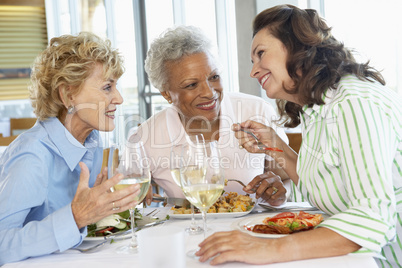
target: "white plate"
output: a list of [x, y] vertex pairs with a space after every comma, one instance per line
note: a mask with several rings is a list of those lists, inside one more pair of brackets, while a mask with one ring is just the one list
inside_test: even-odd
[[[263, 220], [268, 217], [272, 217], [278, 214], [278, 212], [274, 213], [265, 213], [261, 215], [257, 215], [253, 217], [249, 217], [242, 219], [236, 221], [232, 223], [231, 228], [237, 230], [238, 230], [256, 237], [267, 238], [277, 238], [285, 236], [287, 236], [287, 234], [269, 234], [257, 233], [247, 230], [246, 227], [252, 227], [257, 224], [263, 224]], [[323, 214], [324, 220], [329, 217], [328, 216], [328, 215]], [[317, 213], [311, 213], [313, 214], [317, 214], [321, 212], [315, 212]]]
[[[99, 237], [86, 237], [85, 236], [84, 241], [101, 241], [105, 240], [105, 237], [101, 237], [103, 236]], [[126, 234], [118, 236], [119, 241], [121, 239], [125, 239], [131, 237], [131, 232], [129, 232]], [[129, 231], [127, 230], [123, 230], [125, 231], [120, 231], [113, 234], [113, 235], [117, 235], [123, 232]]]
[[[207, 218], [231, 218], [240, 217], [244, 216], [248, 214], [253, 210], [255, 206], [254, 205], [251, 209], [245, 212], [236, 212], [216, 213], [207, 213]], [[191, 215], [193, 214], [174, 214], [174, 211], [170, 209], [169, 209], [168, 213], [169, 217], [177, 219], [191, 219]], [[201, 213], [196, 213], [195, 216], [195, 218], [200, 218], [202, 217]]]
[[[136, 219], [137, 227], [140, 227], [151, 222], [157, 222], [155, 221], [165, 220], [163, 219], [158, 219], [150, 217], [145, 216], [141, 219]], [[85, 236], [84, 241], [101, 241], [105, 239], [105, 237], [101, 236], [99, 237], [86, 237]], [[131, 237], [131, 233], [130, 230], [127, 234], [121, 235], [116, 238], [117, 239], [122, 240], [120, 239], [125, 239]], [[128, 231], [129, 230], [123, 230], [125, 231], [120, 231], [113, 234], [114, 235], [118, 235], [121, 233]]]

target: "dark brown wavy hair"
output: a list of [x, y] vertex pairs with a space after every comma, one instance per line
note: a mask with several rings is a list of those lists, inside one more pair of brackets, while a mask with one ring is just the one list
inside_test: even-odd
[[[335, 39], [331, 33], [331, 29], [318, 14], [316, 10], [310, 9], [303, 10], [291, 5], [280, 5], [265, 10], [258, 14], [253, 21], [253, 37], [261, 30], [268, 30], [273, 36], [281, 41], [286, 48], [288, 53], [287, 62], [287, 68], [289, 75], [295, 84], [294, 88], [284, 90], [290, 94], [297, 94], [299, 102], [310, 107], [316, 104], [320, 105], [324, 104], [323, 95], [328, 88], [335, 88], [341, 77], [347, 74], [355, 74], [359, 79], [369, 81], [376, 80], [385, 86], [385, 82], [381, 74], [367, 63], [361, 64], [357, 63], [350, 50], [344, 47], [343, 43]], [[300, 124], [300, 113], [303, 107], [293, 102], [282, 100], [276, 100], [280, 116], [279, 121], [287, 127], [295, 127]]]

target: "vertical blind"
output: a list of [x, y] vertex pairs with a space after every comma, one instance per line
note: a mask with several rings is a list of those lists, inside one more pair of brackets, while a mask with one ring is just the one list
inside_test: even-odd
[[0, 5], [0, 100], [5, 100], [28, 99], [28, 88], [30, 68], [35, 58], [47, 45], [47, 34], [45, 8], [38, 6], [18, 6]]

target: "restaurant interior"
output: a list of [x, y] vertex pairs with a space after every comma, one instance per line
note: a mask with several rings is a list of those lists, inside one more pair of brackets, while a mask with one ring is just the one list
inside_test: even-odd
[[[402, 21], [397, 11], [402, 9], [402, 3], [398, 0], [389, 0], [395, 8], [389, 9], [391, 4], [386, 1], [361, 0], [202, 0], [0, 0], [0, 156], [15, 138], [37, 122], [30, 103], [28, 91], [30, 68], [36, 55], [45, 48], [52, 37], [68, 34], [76, 34], [82, 31], [89, 31], [111, 40], [113, 46], [119, 49], [125, 60], [125, 72], [118, 82], [118, 88], [125, 101], [117, 111], [115, 132], [101, 133], [105, 148], [126, 140], [130, 132], [150, 117], [169, 105], [157, 89], [150, 84], [144, 69], [144, 60], [150, 43], [167, 28], [176, 25], [193, 25], [201, 28], [216, 44], [223, 68], [223, 86], [225, 91], [245, 93], [261, 97], [274, 106], [276, 101], [268, 98], [256, 79], [250, 77], [251, 64], [250, 60], [251, 22], [258, 13], [267, 8], [280, 4], [290, 4], [304, 8], [314, 8], [326, 19], [329, 25], [334, 27], [334, 34], [339, 39], [344, 41], [345, 45], [359, 51], [355, 56], [362, 61], [368, 60], [382, 71], [388, 86], [402, 96]], [[116, 246], [108, 242], [103, 255], [98, 252], [89, 257], [81, 257], [74, 251], [76, 258], [73, 262], [67, 254], [59, 254], [47, 259], [33, 259], [29, 262], [30, 267], [51, 267], [62, 262], [65, 268], [71, 265], [94, 267], [110, 267], [115, 260], [112, 256]], [[367, 267], [375, 267], [371, 258], [357, 260], [349, 256], [338, 258], [325, 258], [320, 262], [313, 260], [298, 263], [298, 267], [359, 267], [355, 264], [363, 264]], [[301, 130], [297, 127], [285, 131], [289, 139], [290, 146], [298, 153], [301, 143]], [[219, 218], [209, 221], [219, 230], [227, 230], [230, 225], [227, 218]], [[160, 207], [142, 207], [144, 213], [154, 216], [155, 210], [160, 211], [157, 216], [164, 219], [168, 213]], [[190, 237], [185, 247], [195, 247], [202, 239], [198, 237]], [[200, 262], [187, 260], [187, 267], [204, 267]], [[132, 261], [127, 255], [118, 259], [125, 265], [132, 265]], [[178, 223], [179, 228], [185, 229], [189, 221]], [[292, 267], [278, 264], [271, 267]], [[235, 267], [255, 267], [244, 264]], [[156, 191], [164, 191], [154, 184]], [[134, 263], [138, 264], [142, 261], [136, 258]], [[229, 264], [221, 267], [234, 267]], [[4, 267], [22, 267], [7, 265]]]

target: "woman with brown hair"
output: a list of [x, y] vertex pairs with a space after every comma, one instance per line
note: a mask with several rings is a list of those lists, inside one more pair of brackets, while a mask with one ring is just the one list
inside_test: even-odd
[[[400, 240], [402, 236], [402, 122], [402, 100], [396, 93], [385, 87], [385, 82], [380, 73], [367, 64], [357, 63], [348, 49], [331, 35], [331, 30], [315, 10], [309, 9], [304, 10], [290, 5], [281, 5], [266, 10], [257, 15], [253, 24], [253, 40], [251, 48], [252, 67], [251, 76], [257, 79], [270, 98], [277, 99], [279, 110], [286, 127], [301, 125], [303, 141], [298, 155], [268, 127], [252, 121], [243, 122], [240, 126], [252, 129], [266, 146], [280, 148], [283, 152], [265, 152], [276, 160], [282, 159], [283, 168], [306, 199], [329, 216], [318, 228], [276, 239], [260, 239], [237, 231], [215, 234], [203, 241], [198, 255], [203, 262], [216, 255], [211, 264], [235, 261], [259, 264], [344, 255], [349, 253], [373, 255], [380, 267], [400, 267], [402, 263], [402, 248]], [[244, 140], [242, 132], [236, 132], [240, 144], [250, 152], [259, 152], [254, 143]], [[234, 124], [233, 129], [238, 130], [238, 126]], [[231, 241], [237, 241], [235, 246]]]

